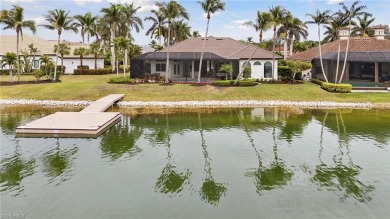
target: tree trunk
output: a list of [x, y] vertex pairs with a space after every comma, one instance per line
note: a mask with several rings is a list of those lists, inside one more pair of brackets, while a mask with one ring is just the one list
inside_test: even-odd
[[168, 33], [167, 48], [167, 53], [166, 66], [165, 79], [165, 83], [168, 83], [168, 79], [169, 67], [169, 55], [170, 39], [170, 34], [171, 18], [169, 18], [168, 23]]
[[286, 35], [284, 39], [284, 46], [283, 44], [284, 48], [283, 47], [284, 50], [283, 59], [286, 60], [287, 58], [287, 34], [288, 36], [287, 32]]
[[350, 38], [351, 28], [351, 19], [349, 19], [349, 34], [348, 32], [347, 42], [345, 56], [343, 66], [342, 72], [339, 80], [339, 83], [341, 83], [344, 75], [347, 59], [349, 47]]
[[289, 57], [290, 56], [293, 54], [293, 48], [294, 36], [292, 36], [290, 40]]
[[57, 67], [58, 60], [58, 56], [60, 45], [59, 47], [60, 43], [60, 35], [61, 35], [59, 32], [58, 37], [57, 47], [56, 54], [55, 67], [54, 72], [54, 76], [53, 81], [56, 81]]
[[321, 40], [320, 39], [320, 25], [318, 25], [318, 39], [319, 45], [320, 61], [321, 67], [324, 78], [327, 83], [328, 81], [328, 80], [325, 73], [323, 65], [322, 56]]
[[94, 64], [95, 71], [97, 68], [97, 56], [95, 55], [94, 57], [95, 61], [95, 66]]
[[335, 83], [334, 81], [335, 85], [337, 82], [339, 70], [339, 66], [340, 52], [340, 46], [341, 42], [339, 41], [341, 41], [339, 38], [338, 46], [337, 59], [336, 70]]
[[64, 75], [64, 65], [63, 64], [64, 56], [65, 55], [61, 54], [61, 70]]
[[115, 52], [113, 43], [115, 36], [115, 24], [113, 23], [110, 31], [111, 31], [110, 37], [110, 41], [111, 57], [111, 65], [113, 70], [114, 70], [116, 65], [115, 64]]
[[80, 56], [80, 61], [81, 67], [80, 71], [81, 69], [81, 75], [83, 75], [83, 56]]
[[208, 18], [207, 22], [206, 31], [203, 42], [202, 46], [202, 50], [200, 60], [199, 66], [198, 79], [198, 83], [200, 83], [201, 72], [202, 68], [202, 64], [204, 52], [204, 49], [207, 38], [208, 33], [209, 23], [210, 19]]
[[119, 77], [119, 61], [117, 57], [116, 62], [116, 69], [117, 77]]
[[274, 79], [275, 75], [274, 76], [275, 66], [275, 51], [276, 35], [276, 26], [274, 26], [274, 30], [273, 41], [273, 56], [272, 60], [273, 58], [272, 69], [272, 79]]
[[[124, 61], [124, 72], [126, 68], [127, 70], [128, 56], [127, 58], [128, 50], [126, 47], [124, 53], [125, 53], [124, 56], [125, 54], [124, 59], [123, 63]], [[128, 32], [125, 36], [126, 41], [128, 38]]]
[[9, 66], [10, 67], [9, 74], [9, 79], [11, 83], [12, 81], [12, 68], [13, 67]]
[[[125, 79], [126, 70], [126, 67], [128, 66], [124, 65], [123, 71], [123, 75]], [[126, 52], [125, 50], [124, 59], [123, 57], [123, 62], [127, 61], [125, 59], [127, 58], [125, 58], [127, 53]]]
[[20, 81], [20, 68], [19, 64], [20, 65], [19, 50], [19, 31], [17, 31], [17, 49], [16, 47], [17, 51], [16, 53], [17, 55], [17, 69], [18, 81]]

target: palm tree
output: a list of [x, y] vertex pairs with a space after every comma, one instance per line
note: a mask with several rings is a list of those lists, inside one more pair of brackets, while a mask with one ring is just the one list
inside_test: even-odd
[[[287, 15], [278, 31], [278, 34], [286, 33], [285, 43], [287, 42], [287, 38], [290, 42], [289, 54], [292, 55], [293, 51], [293, 47], [294, 39], [296, 40], [300, 40], [301, 36], [305, 39], [307, 38], [308, 34], [307, 28], [306, 24], [299, 19], [295, 17], [291, 14], [289, 13], [288, 17]], [[287, 53], [287, 46], [285, 46], [284, 56], [285, 55], [286, 57]]]
[[12, 80], [12, 74], [13, 66], [15, 66], [17, 62], [17, 55], [15, 53], [11, 52], [6, 52], [4, 56], [2, 56], [1, 65], [3, 67], [7, 65], [8, 65], [9, 69], [9, 75], [10, 83]]
[[207, 21], [206, 32], [203, 41], [202, 50], [199, 64], [198, 83], [200, 83], [201, 72], [202, 68], [202, 63], [203, 59], [204, 51], [205, 44], [207, 39], [209, 24], [211, 16], [211, 14], [213, 14], [220, 10], [223, 11], [225, 10], [225, 3], [220, 0], [203, 0], [203, 2], [198, 1], [204, 11], [207, 15]]
[[[131, 29], [135, 29], [137, 33], [141, 29], [139, 28], [143, 28], [142, 19], [134, 15], [138, 12], [137, 11], [142, 7], [134, 7], [133, 3], [129, 5], [125, 4], [122, 11], [123, 15], [123, 21], [125, 33], [125, 39], [129, 39], [131, 38], [130, 31]], [[124, 70], [127, 68], [128, 64], [127, 65], [128, 53], [128, 47], [126, 47], [124, 53], [125, 53], [124, 60]]]
[[88, 55], [90, 54], [88, 48], [83, 47], [79, 47], [74, 50], [74, 55], [75, 55], [79, 56], [80, 60], [80, 69], [82, 75], [83, 73], [83, 68], [84, 70], [83, 62], [83, 58]]
[[373, 30], [371, 27], [372, 23], [375, 21], [375, 17], [370, 19], [371, 16], [367, 14], [364, 14], [363, 17], [357, 17], [359, 24], [356, 25], [352, 31], [351, 35], [359, 35], [364, 37], [367, 36], [372, 36], [373, 32]]
[[108, 8], [102, 8], [100, 12], [104, 14], [103, 18], [105, 24], [110, 26], [110, 38], [111, 60], [111, 64], [113, 71], [115, 68], [115, 52], [112, 41], [113, 42], [115, 38], [115, 34], [118, 26], [120, 25], [121, 21], [122, 6], [119, 4], [114, 4], [110, 3], [110, 7]]
[[39, 48], [34, 47], [34, 44], [32, 43], [28, 45], [29, 53], [29, 54], [34, 56], [33, 57], [32, 63], [34, 64], [35, 60], [35, 57], [38, 52], [41, 52], [37, 49]]
[[338, 39], [339, 37], [339, 32], [340, 28], [348, 26], [347, 25], [345, 18], [341, 17], [337, 15], [333, 15], [328, 21], [327, 26], [325, 26], [326, 31], [323, 33], [326, 35], [324, 39], [323, 40], [324, 43], [328, 42], [332, 42]]
[[91, 53], [94, 57], [95, 63], [94, 61], [95, 65], [94, 63], [94, 69], [97, 69], [97, 60], [103, 53], [103, 52], [102, 48], [101, 48], [99, 43], [93, 43], [89, 45], [90, 55]]
[[[58, 36], [57, 45], [59, 48], [61, 34], [64, 30], [68, 30], [73, 31], [74, 33], [78, 33], [77, 26], [73, 21], [73, 20], [69, 15], [69, 11], [67, 12], [61, 9], [55, 9], [54, 11], [50, 10], [49, 10], [47, 15], [45, 15], [45, 19], [50, 24], [47, 24], [39, 25], [51, 30], [57, 30]], [[55, 64], [57, 65], [58, 63], [58, 55], [59, 51], [57, 49], [56, 53], [56, 57]], [[54, 70], [54, 76], [53, 80], [57, 80], [56, 72], [57, 74], [57, 67]]]
[[[70, 44], [68, 43], [62, 42], [64, 43], [57, 44], [59, 45], [54, 45], [54, 52], [56, 52], [56, 54], [60, 54], [61, 58], [61, 70], [63, 74], [64, 72], [64, 64], [63, 66], [64, 55], [69, 55], [70, 53]], [[57, 52], [57, 48], [59, 48], [58, 50]]]
[[[118, 52], [118, 53], [123, 52], [124, 54], [123, 59], [123, 63], [125, 59], [125, 56], [127, 56], [127, 50], [130, 46], [131, 45], [131, 41], [130, 40], [125, 38], [121, 36], [122, 37], [119, 37], [115, 38], [113, 42], [114, 46]], [[126, 71], [126, 67], [124, 66], [123, 72], [125, 78]]]
[[[157, 2], [156, 5], [159, 9], [160, 13], [168, 20], [168, 33], [167, 38], [168, 40], [170, 39], [171, 25], [173, 19], [180, 17], [182, 17], [188, 20], [189, 19], [189, 15], [186, 11], [184, 7], [183, 7], [175, 1], [170, 1], [169, 3], [163, 2]], [[172, 42], [168, 41], [167, 45], [166, 73], [165, 74], [165, 82], [168, 83], [169, 65], [169, 47], [171, 43]]]
[[[190, 36], [191, 38], [191, 27], [188, 26], [188, 23], [187, 23], [182, 20], [178, 20], [180, 21], [174, 21], [172, 24], [172, 34], [171, 36], [173, 40], [174, 38], [174, 43], [175, 43], [188, 39]], [[172, 41], [171, 39], [170, 41]]]
[[259, 44], [263, 43], [262, 42], [263, 36], [263, 32], [271, 28], [271, 18], [270, 13], [257, 11], [257, 16], [255, 22], [249, 21], [245, 22], [244, 25], [252, 27], [257, 31], [259, 32]]
[[53, 61], [51, 57], [50, 59], [50, 57], [46, 55], [42, 55], [39, 60], [40, 60], [41, 65], [40, 63], [41, 69], [44, 65], [45, 70], [46, 78], [49, 79], [49, 75], [51, 75], [51, 66], [54, 62]]
[[99, 18], [95, 27], [94, 31], [96, 34], [96, 42], [99, 42], [101, 48], [102, 48], [105, 52], [108, 47], [110, 46], [106, 43], [110, 41], [110, 28], [107, 26], [104, 18]]
[[201, 37], [200, 33], [198, 32], [200, 31], [193, 31], [192, 33], [192, 37]]
[[154, 35], [155, 38], [159, 40], [159, 44], [160, 46], [162, 45], [161, 38], [162, 37], [164, 36], [164, 26], [166, 23], [165, 19], [166, 19], [162, 13], [158, 11], [153, 10], [151, 11], [155, 16], [156, 17], [149, 16], [144, 19], [145, 21], [149, 20], [153, 22], [152, 26], [147, 30], [146, 35], [147, 37], [150, 33], [151, 39]]
[[[349, 26], [349, 33], [351, 33], [351, 31], [352, 19], [358, 16], [366, 15], [371, 16], [369, 13], [362, 11], [367, 8], [365, 5], [358, 6], [360, 2], [361, 1], [356, 1], [353, 3], [349, 9], [344, 3], [340, 3], [344, 11], [345, 12], [338, 12], [339, 15], [344, 17], [348, 20]], [[340, 84], [342, 80], [345, 70], [347, 59], [349, 47], [349, 43], [350, 39], [348, 35], [347, 39], [347, 43], [345, 52], [345, 56], [344, 60], [343, 67], [339, 81]]]
[[81, 27], [82, 45], [84, 46], [85, 42], [85, 38], [84, 37], [86, 33], [87, 35], [87, 41], [89, 45], [89, 42], [90, 36], [94, 36], [96, 28], [95, 27], [97, 21], [99, 17], [97, 16], [92, 16], [91, 12], [88, 12], [84, 15], [75, 15], [74, 17], [77, 21], [77, 26], [80, 27]]
[[328, 81], [328, 80], [325, 73], [323, 65], [322, 56], [321, 42], [320, 33], [320, 25], [328, 23], [330, 10], [326, 10], [322, 12], [321, 11], [317, 9], [316, 14], [306, 14], [306, 16], [310, 16], [312, 19], [312, 21], [307, 21], [307, 23], [313, 24], [317, 24], [318, 26], [318, 35], [319, 51], [321, 67], [324, 78], [327, 83]]
[[277, 28], [282, 22], [287, 13], [286, 9], [285, 9], [281, 6], [272, 6], [269, 10], [269, 11], [271, 18], [271, 22], [273, 25], [273, 29], [274, 33], [273, 38], [273, 54], [272, 73], [272, 78], [274, 78], [275, 64], [275, 52], [276, 36], [276, 32]]
[[[2, 10], [0, 16], [0, 23], [4, 24], [3, 30], [10, 29], [14, 29], [16, 32], [16, 53], [17, 63], [19, 63], [19, 38], [21, 35], [22, 41], [23, 39], [23, 28], [27, 28], [29, 29], [35, 34], [36, 30], [35, 23], [35, 21], [31, 20], [24, 20], [24, 16], [23, 14], [24, 10], [22, 7], [15, 5], [12, 6], [14, 7], [10, 10]], [[17, 67], [18, 81], [20, 81], [20, 69], [18, 64]]]

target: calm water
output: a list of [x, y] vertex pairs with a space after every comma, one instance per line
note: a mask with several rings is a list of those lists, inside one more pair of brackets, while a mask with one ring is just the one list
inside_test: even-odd
[[252, 109], [227, 109], [181, 112], [158, 115], [123, 116], [122, 121], [96, 139], [67, 138], [15, 138], [14, 127], [53, 112], [49, 109], [28, 110], [10, 110], [1, 112], [1, 156], [0, 177], [2, 214], [22, 214], [27, 218], [247, 218], [357, 218], [389, 218], [390, 203], [390, 111], [372, 110], [303, 110], [297, 109], [256, 108]]

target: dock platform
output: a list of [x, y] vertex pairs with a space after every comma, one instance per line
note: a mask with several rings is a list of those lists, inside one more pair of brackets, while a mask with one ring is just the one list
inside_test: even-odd
[[113, 95], [109, 95], [96, 101], [81, 111], [79, 112], [58, 112], [18, 127], [16, 129], [16, 136], [19, 137], [83, 137], [96, 138], [106, 130], [119, 121], [121, 117], [121, 113], [117, 112], [103, 112], [125, 96], [122, 94], [115, 94]]

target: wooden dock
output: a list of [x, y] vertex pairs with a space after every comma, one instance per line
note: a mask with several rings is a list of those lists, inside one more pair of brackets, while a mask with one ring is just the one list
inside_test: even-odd
[[125, 96], [122, 94], [113, 94], [100, 99], [96, 101], [81, 111], [79, 112], [58, 112], [34, 121], [16, 128], [16, 136], [21, 137], [89, 137], [96, 138], [106, 130], [120, 120], [121, 113], [117, 112], [103, 112]]

